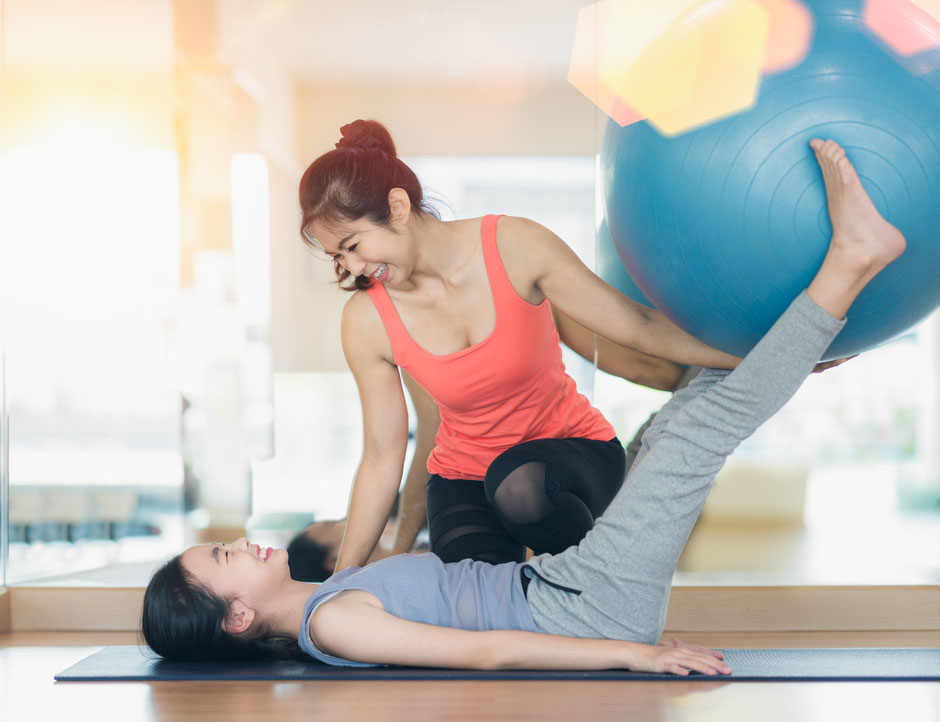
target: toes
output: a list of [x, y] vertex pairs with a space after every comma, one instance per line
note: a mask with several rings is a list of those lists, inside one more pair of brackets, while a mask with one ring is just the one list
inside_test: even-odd
[[855, 182], [858, 177], [854, 167], [847, 157], [843, 155], [837, 163], [837, 169], [842, 179], [846, 182]]
[[818, 153], [827, 159], [835, 162], [841, 155], [845, 155], [845, 152], [840, 145], [833, 140], [827, 140], [814, 147], [817, 153]]
[[842, 147], [837, 143], [830, 139], [824, 141], [817, 138], [810, 140], [810, 145], [819, 159], [828, 161], [833, 164], [837, 164], [840, 159], [845, 157], [845, 153]]

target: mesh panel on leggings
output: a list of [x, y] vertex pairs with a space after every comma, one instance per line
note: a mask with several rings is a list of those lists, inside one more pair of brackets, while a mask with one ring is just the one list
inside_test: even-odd
[[504, 522], [519, 525], [535, 523], [545, 518], [553, 509], [552, 504], [546, 495], [545, 482], [546, 463], [542, 462], [530, 462], [521, 465], [508, 474], [498, 486], [493, 496], [493, 507]]
[[428, 482], [428, 505], [430, 550], [446, 562], [456, 562], [466, 558], [497, 564], [512, 561], [524, 561], [524, 546], [511, 537], [486, 499], [481, 481], [443, 479], [435, 475]]

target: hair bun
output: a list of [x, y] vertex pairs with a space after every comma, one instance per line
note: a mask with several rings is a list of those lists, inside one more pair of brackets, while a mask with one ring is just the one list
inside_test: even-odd
[[344, 136], [340, 141], [336, 143], [336, 148], [351, 148], [374, 149], [384, 150], [380, 140], [370, 135], [355, 135], [351, 136]]
[[342, 138], [335, 144], [336, 148], [360, 148], [366, 150], [377, 150], [396, 157], [395, 148], [390, 135], [383, 125], [375, 121], [360, 120], [342, 126], [340, 130]]

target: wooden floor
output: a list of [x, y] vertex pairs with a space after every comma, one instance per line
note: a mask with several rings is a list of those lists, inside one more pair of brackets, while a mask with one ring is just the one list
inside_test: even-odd
[[[6, 722], [34, 720], [118, 720], [132, 722], [147, 720], [244, 722], [264, 720], [303, 720], [415, 722], [422, 720], [557, 720], [565, 722], [619, 720], [651, 721], [842, 722], [901, 720], [905, 722], [938, 722], [940, 718], [940, 683], [872, 683], [625, 682], [491, 682], [487, 681], [385, 682], [274, 682], [54, 683], [53, 675], [107, 644], [136, 644], [135, 633], [18, 633], [0, 636], [0, 720]], [[876, 637], [869, 640], [856, 634], [852, 638], [824, 636], [736, 637], [724, 646], [918, 646], [915, 639]], [[714, 639], [691, 640], [715, 644]]]

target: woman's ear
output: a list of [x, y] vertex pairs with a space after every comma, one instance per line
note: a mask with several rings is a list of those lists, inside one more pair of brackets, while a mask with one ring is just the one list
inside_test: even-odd
[[236, 635], [244, 633], [250, 628], [255, 616], [255, 611], [239, 600], [235, 599], [231, 604], [228, 612], [222, 624], [223, 630], [230, 634]]
[[405, 190], [396, 187], [389, 191], [388, 199], [390, 211], [390, 220], [393, 225], [404, 225], [408, 221], [411, 210], [410, 198]]

